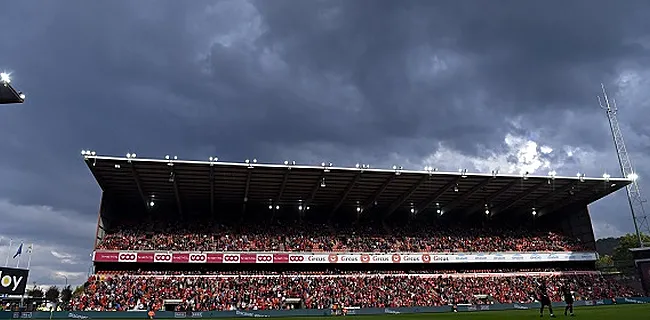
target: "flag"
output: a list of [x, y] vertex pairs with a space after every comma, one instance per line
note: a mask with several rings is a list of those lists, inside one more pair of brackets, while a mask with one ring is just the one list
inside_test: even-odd
[[14, 256], [13, 257], [14, 260], [15, 258], [20, 256], [22, 253], [23, 245], [22, 241], [16, 252]]

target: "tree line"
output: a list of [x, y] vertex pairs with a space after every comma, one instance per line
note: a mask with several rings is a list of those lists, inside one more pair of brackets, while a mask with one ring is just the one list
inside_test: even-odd
[[[597, 268], [602, 271], [609, 272], [620, 272], [629, 275], [635, 275], [637, 273], [632, 254], [629, 249], [638, 247], [638, 237], [634, 234], [627, 234], [618, 238], [607, 238], [596, 240], [596, 247], [599, 254], [599, 258], [597, 262]], [[650, 242], [650, 235], [642, 235], [643, 242]]]

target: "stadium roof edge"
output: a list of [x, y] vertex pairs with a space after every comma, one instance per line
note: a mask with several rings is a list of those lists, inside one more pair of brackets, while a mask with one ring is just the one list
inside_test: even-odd
[[606, 177], [567, 176], [535, 175], [523, 175], [495, 173], [458, 172], [426, 170], [418, 170], [383, 168], [367, 168], [345, 167], [290, 164], [255, 163], [216, 161], [185, 160], [177, 159], [164, 159], [142, 158], [133, 157], [131, 158], [123, 157], [92, 155], [83, 155], [84, 160], [92, 160], [90, 159], [120, 161], [164, 163], [187, 164], [213, 166], [228, 166], [249, 167], [272, 168], [287, 168], [289, 167], [299, 169], [324, 169], [338, 171], [359, 171], [370, 172], [393, 173], [397, 171], [401, 173], [436, 175], [446, 176], [453, 175], [463, 175], [471, 177], [494, 177], [515, 178], [548, 179], [572, 180], [581, 181], [622, 182], [629, 183], [635, 180], [630, 178], [618, 177]]

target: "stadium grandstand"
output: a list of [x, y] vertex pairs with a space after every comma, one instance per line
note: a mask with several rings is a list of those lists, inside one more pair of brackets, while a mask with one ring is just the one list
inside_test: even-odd
[[83, 158], [102, 190], [93, 258], [95, 272], [87, 281], [84, 292], [71, 303], [74, 310], [166, 310], [170, 311], [320, 309], [355, 307], [397, 307], [534, 302], [537, 283], [546, 280], [555, 300], [561, 299], [558, 287], [569, 284], [578, 300], [639, 296], [639, 291], [604, 277], [595, 269], [597, 256], [588, 205], [628, 185], [632, 180], [605, 175], [601, 178], [561, 177], [552, 172], [546, 176], [469, 173], [465, 170], [443, 173], [430, 166], [418, 172], [401, 168], [376, 169], [362, 163], [351, 168], [336, 167], [327, 162], [317, 166], [298, 165], [289, 160], [281, 164], [262, 164], [254, 160], [231, 164], [211, 157], [208, 161], [187, 161], [168, 156], [163, 159], [142, 159], [131, 153], [124, 157], [98, 156], [94, 151], [82, 151]]

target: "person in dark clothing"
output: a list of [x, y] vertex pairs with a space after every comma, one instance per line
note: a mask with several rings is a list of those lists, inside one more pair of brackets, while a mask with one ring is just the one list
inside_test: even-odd
[[569, 284], [566, 284], [561, 287], [561, 291], [566, 305], [564, 313], [565, 317], [569, 312], [571, 316], [574, 316], [573, 310], [573, 306], [574, 300]]
[[543, 281], [539, 284], [538, 289], [538, 301], [539, 299], [541, 305], [540, 310], [540, 317], [543, 317], [544, 307], [548, 306], [550, 317], [554, 318], [555, 317], [553, 313], [551, 302], [550, 298], [548, 294], [548, 290], [546, 285]]

